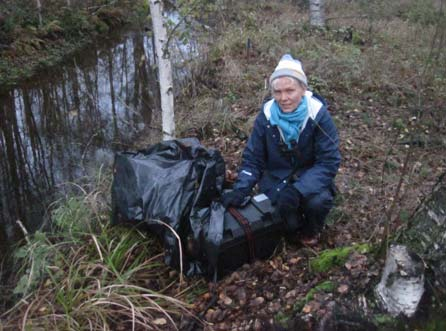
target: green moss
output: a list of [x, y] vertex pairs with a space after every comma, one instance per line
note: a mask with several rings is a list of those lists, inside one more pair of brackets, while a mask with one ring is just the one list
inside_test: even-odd
[[314, 298], [314, 294], [318, 293], [319, 292], [331, 292], [334, 290], [335, 284], [331, 281], [326, 281], [319, 284], [310, 290], [307, 294], [305, 298], [306, 303], [307, 302], [310, 301]]
[[445, 312], [438, 312], [426, 319], [412, 320], [408, 326], [406, 321], [399, 318], [395, 318], [387, 314], [378, 314], [374, 315], [373, 320], [374, 324], [377, 326], [379, 331], [403, 331], [408, 330], [431, 331], [442, 331], [446, 330], [446, 321], [443, 316]]
[[310, 265], [314, 272], [326, 272], [336, 265], [342, 265], [346, 260], [350, 254], [353, 250], [353, 247], [342, 247], [337, 249], [323, 251], [317, 258], [311, 260]]
[[355, 251], [361, 254], [366, 254], [372, 252], [373, 248], [370, 244], [364, 243], [362, 244], [357, 244], [353, 246]]
[[383, 331], [390, 331], [390, 330], [394, 331], [401, 330], [400, 326], [399, 325], [398, 320], [387, 314], [377, 314], [373, 316], [373, 322], [378, 328], [378, 330]]
[[425, 330], [428, 331], [439, 331], [446, 330], [446, 320], [434, 320], [436, 319], [429, 321], [427, 325]]
[[314, 299], [315, 294], [320, 292], [324, 292], [328, 293], [333, 291], [335, 287], [335, 283], [331, 281], [325, 281], [321, 283], [320, 283], [310, 290], [305, 297], [301, 300], [299, 300], [294, 304], [293, 309], [294, 312], [298, 312], [301, 311], [305, 304]]
[[280, 325], [284, 327], [287, 327], [287, 324], [289, 320], [293, 317], [292, 311], [287, 312], [279, 311], [274, 317], [275, 322]]
[[310, 263], [311, 269], [315, 272], [326, 272], [335, 266], [340, 266], [344, 264], [351, 252], [356, 251], [359, 253], [364, 254], [369, 252], [371, 248], [368, 244], [359, 244], [354, 246], [348, 247], [341, 247], [329, 250], [322, 251], [319, 256], [311, 260]]

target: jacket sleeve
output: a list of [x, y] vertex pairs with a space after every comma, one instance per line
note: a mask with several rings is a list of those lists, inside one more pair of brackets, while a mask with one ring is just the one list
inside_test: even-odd
[[265, 145], [265, 129], [262, 123], [267, 120], [262, 112], [260, 112], [255, 121], [253, 129], [242, 155], [242, 161], [237, 180], [233, 188], [249, 193], [261, 177], [265, 166], [266, 156]]
[[313, 122], [313, 125], [316, 125], [314, 132], [314, 145], [315, 161], [312, 167], [305, 170], [300, 174], [299, 178], [294, 184], [295, 186], [304, 197], [319, 193], [324, 189], [330, 188], [338, 170], [341, 159], [339, 148], [339, 140], [336, 128], [328, 111], [325, 111], [318, 123]]

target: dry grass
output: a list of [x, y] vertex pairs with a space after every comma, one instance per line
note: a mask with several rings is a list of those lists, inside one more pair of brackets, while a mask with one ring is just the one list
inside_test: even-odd
[[53, 213], [53, 221], [57, 228], [54, 232], [42, 233], [38, 232], [28, 237], [28, 242], [15, 252], [16, 265], [20, 267], [14, 277], [11, 293], [14, 297], [15, 305], [1, 316], [4, 330], [162, 330], [178, 330], [181, 323], [193, 317], [191, 310], [192, 306], [184, 301], [202, 283], [186, 284], [179, 284], [179, 275], [164, 264], [162, 249], [157, 239], [136, 229], [112, 227], [107, 225], [108, 221], [106, 203], [109, 190], [102, 191], [98, 188], [108, 188], [109, 184], [99, 183], [96, 190], [79, 197], [71, 197], [64, 201], [60, 201]]

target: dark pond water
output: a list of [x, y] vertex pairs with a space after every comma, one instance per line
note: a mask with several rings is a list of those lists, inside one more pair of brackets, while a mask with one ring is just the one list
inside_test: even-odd
[[[47, 205], [59, 195], [73, 189], [75, 183], [94, 174], [101, 165], [110, 166], [114, 151], [129, 149], [137, 137], [144, 136], [145, 141], [154, 142], [161, 140], [159, 106], [159, 95], [153, 63], [152, 41], [143, 31], [128, 31], [117, 36], [91, 45], [65, 61], [63, 65], [50, 69], [0, 96], [0, 243], [10, 242], [21, 236], [16, 220], [21, 221], [29, 231], [34, 231], [40, 226], [47, 211]], [[177, 70], [176, 76], [178, 82], [184, 72]]]

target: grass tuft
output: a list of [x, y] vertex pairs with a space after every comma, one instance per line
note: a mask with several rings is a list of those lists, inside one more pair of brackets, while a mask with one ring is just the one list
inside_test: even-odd
[[[165, 265], [161, 245], [157, 239], [134, 228], [111, 227], [108, 223], [108, 208], [102, 209], [105, 205], [103, 201], [106, 192], [97, 189], [89, 194], [85, 189], [84, 196], [71, 197], [58, 201], [53, 212], [55, 230], [45, 233], [37, 232], [27, 237], [27, 243], [16, 250], [14, 256], [15, 265], [19, 266], [14, 281], [15, 286], [11, 291], [14, 298], [15, 305], [1, 316], [6, 329], [28, 329], [63, 330], [68, 329], [109, 330], [164, 329], [152, 322], [162, 319], [170, 329], [177, 330], [183, 318], [192, 318], [191, 307], [185, 300], [191, 300], [190, 294], [196, 291], [194, 283], [185, 289], [178, 286], [178, 274]], [[97, 187], [109, 188], [102, 184]]]

